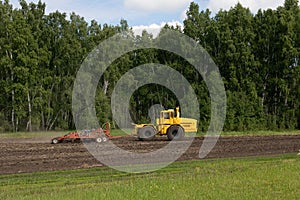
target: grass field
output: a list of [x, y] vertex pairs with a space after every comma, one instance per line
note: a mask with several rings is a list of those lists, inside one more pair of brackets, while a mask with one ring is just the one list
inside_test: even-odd
[[300, 157], [296, 155], [284, 155], [284, 156], [252, 158], [220, 159], [191, 161], [174, 163], [168, 167], [152, 173], [142, 174], [128, 174], [116, 171], [107, 167], [99, 168], [85, 169], [68, 171], [50, 172], [28, 174], [0, 175], [0, 199], [107, 199], [298, 199], [300, 195]]
[[252, 131], [236, 132], [232, 132], [234, 131], [228, 132], [222, 132], [222, 136], [241, 136], [245, 135], [250, 136], [269, 135], [296, 135], [300, 134], [300, 130], [286, 130], [284, 131]]
[[[46, 137], [53, 136], [51, 137], [61, 136], [70, 132], [71, 131], [50, 131], [48, 132], [28, 132], [8, 133], [0, 133], [0, 139], [3, 138], [29, 138]], [[300, 130], [292, 130], [288, 131], [255, 131], [235, 132], [222, 132], [221, 136], [248, 136], [267, 135], [293, 135], [300, 134]], [[116, 135], [114, 136], [121, 135], [127, 135], [121, 130], [117, 129], [113, 129], [112, 131], [111, 129], [111, 135]], [[205, 135], [203, 134], [205, 133], [199, 133], [196, 135], [201, 136]]]
[[[36, 132], [28, 132], [6, 133], [0, 133], [0, 139], [3, 138], [33, 138], [46, 137], [53, 136], [51, 137], [61, 136], [73, 131], [47, 131], [49, 132], [43, 131], [38, 131]], [[113, 135], [126, 135], [125, 133], [118, 129], [115, 129], [111, 131], [112, 136]]]

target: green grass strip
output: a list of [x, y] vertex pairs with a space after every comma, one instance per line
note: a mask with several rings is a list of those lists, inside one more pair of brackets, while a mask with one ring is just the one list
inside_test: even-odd
[[152, 173], [138, 174], [129, 174], [116, 171], [107, 167], [66, 171], [49, 172], [26, 174], [4, 175], [0, 176], [0, 199], [112, 199], [296, 199], [300, 197], [300, 157], [296, 155], [286, 155], [282, 156], [264, 157], [257, 158], [253, 157], [247, 158], [225, 159], [200, 160], [196, 161], [177, 162], [167, 167]]
[[[40, 131], [42, 132], [28, 132], [8, 133], [0, 133], [0, 139], [3, 138], [30, 138], [49, 137], [53, 137], [62, 136], [73, 131], [54, 131], [46, 132]], [[262, 135], [260, 136], [267, 135], [298, 135], [300, 134], [300, 130], [288, 130], [284, 131], [254, 131], [234, 132], [222, 132], [221, 136], [257, 136]], [[127, 133], [121, 130], [117, 129], [112, 129], [111, 131], [111, 135], [116, 136], [123, 136], [131, 133], [133, 131], [129, 130], [125, 130]], [[205, 135], [205, 133], [198, 133], [197, 136], [201, 136]]]

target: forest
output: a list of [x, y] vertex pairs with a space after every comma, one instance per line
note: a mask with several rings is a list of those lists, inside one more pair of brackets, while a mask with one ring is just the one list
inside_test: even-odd
[[[183, 23], [183, 27], [175, 27], [166, 25], [163, 29], [172, 29], [183, 33], [200, 43], [211, 56], [219, 69], [225, 85], [227, 100], [227, 113], [224, 131], [275, 130], [300, 129], [300, 69], [299, 65], [300, 51], [300, 9], [298, 0], [285, 0], [284, 4], [276, 9], [260, 10], [255, 14], [240, 4], [233, 5], [229, 11], [221, 10], [213, 15], [210, 10], [200, 10], [199, 4], [192, 2], [187, 10], [187, 16]], [[29, 3], [24, 0], [19, 0], [20, 8], [14, 8], [8, 0], [0, 1], [0, 132], [34, 131], [65, 130], [75, 129], [72, 113], [72, 90], [76, 74], [87, 55], [102, 41], [118, 33], [125, 31], [131, 32], [130, 36], [133, 41], [146, 40], [154, 40], [153, 36], [145, 31], [141, 35], [135, 35], [125, 19], [121, 19], [119, 25], [111, 25], [93, 20], [89, 22], [75, 13], [62, 13], [58, 11], [46, 14], [46, 4], [41, 2], [35, 3]], [[200, 75], [196, 75], [189, 63], [175, 55], [155, 49], [147, 49], [127, 53], [112, 63], [98, 84], [95, 98], [97, 115], [101, 124], [109, 120], [114, 125], [111, 112], [110, 103], [114, 86], [123, 75], [132, 68], [147, 63], [158, 63], [167, 65], [182, 73], [191, 84], [199, 100], [200, 119], [199, 124], [199, 132], [206, 131], [210, 121], [210, 100], [209, 93], [203, 80]], [[148, 120], [148, 110], [152, 104], [160, 104], [167, 108], [174, 108], [178, 103], [171, 91], [159, 85], [150, 84], [140, 88], [131, 97], [131, 116], [137, 122], [144, 122]]]

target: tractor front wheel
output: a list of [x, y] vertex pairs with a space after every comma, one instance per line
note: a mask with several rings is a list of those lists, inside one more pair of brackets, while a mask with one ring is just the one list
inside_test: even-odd
[[144, 127], [140, 129], [139, 128], [138, 134], [138, 138], [139, 140], [143, 140], [147, 141], [151, 140], [155, 137], [156, 131], [154, 127], [150, 126], [146, 126]]
[[169, 127], [167, 131], [167, 136], [169, 140], [179, 140], [183, 138], [185, 134], [184, 131], [184, 129], [180, 126], [175, 125], [170, 127]]

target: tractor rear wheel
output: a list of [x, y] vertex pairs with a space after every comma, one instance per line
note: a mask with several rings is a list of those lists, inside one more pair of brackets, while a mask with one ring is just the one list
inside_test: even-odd
[[155, 137], [156, 131], [154, 128], [155, 127], [150, 126], [146, 126], [144, 127], [140, 129], [139, 128], [138, 134], [138, 138], [139, 140], [143, 140], [147, 141], [151, 140]]
[[184, 131], [184, 129], [180, 126], [176, 125], [172, 125], [174, 126], [169, 127], [167, 131], [167, 136], [169, 140], [179, 140], [183, 138], [185, 134]]

